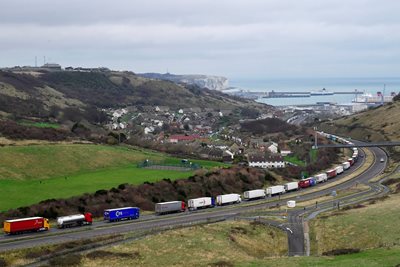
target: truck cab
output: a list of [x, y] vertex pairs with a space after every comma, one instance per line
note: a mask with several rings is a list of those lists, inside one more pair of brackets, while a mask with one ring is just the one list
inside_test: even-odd
[[50, 228], [50, 226], [49, 219], [45, 218], [44, 220], [43, 227], [45, 230], [49, 230]]

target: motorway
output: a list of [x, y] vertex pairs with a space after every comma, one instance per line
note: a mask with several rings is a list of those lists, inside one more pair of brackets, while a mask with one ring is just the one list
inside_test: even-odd
[[[243, 215], [247, 212], [253, 212], [261, 209], [265, 209], [280, 206], [285, 206], [288, 199], [293, 199], [297, 201], [303, 201], [317, 198], [329, 194], [334, 190], [341, 190], [352, 186], [358, 183], [368, 183], [369, 180], [383, 172], [386, 164], [382, 163], [378, 160], [374, 160], [374, 162], [366, 172], [342, 183], [316, 191], [311, 191], [307, 194], [307, 189], [285, 194], [282, 198], [278, 197], [269, 198], [265, 200], [247, 202], [237, 205], [218, 207], [210, 209], [161, 216], [149, 215], [143, 216], [138, 220], [113, 223], [101, 222], [96, 222], [91, 226], [77, 228], [63, 229], [58, 229], [54, 228], [47, 232], [33, 233], [17, 236], [10, 236], [4, 235], [0, 237], [0, 251], [5, 251], [66, 242], [92, 238], [109, 235], [113, 235], [138, 231], [149, 230], [160, 230], [169, 229], [173, 227], [204, 223], [235, 218]], [[289, 255], [304, 255], [304, 239], [302, 223], [302, 216], [303, 210], [296, 210], [292, 211], [289, 215], [288, 238], [289, 236]], [[357, 162], [350, 170], [346, 171], [346, 175], [350, 174], [357, 170], [365, 161], [366, 154], [360, 149], [360, 157]], [[373, 154], [375, 159], [379, 159], [384, 158], [387, 163], [387, 156], [383, 150], [379, 148], [369, 148]], [[314, 189], [330, 183], [338, 181], [339, 177], [313, 187]]]

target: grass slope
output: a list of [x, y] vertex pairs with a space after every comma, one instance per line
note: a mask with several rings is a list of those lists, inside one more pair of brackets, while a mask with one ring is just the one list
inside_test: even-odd
[[[189, 177], [193, 172], [185, 172], [162, 170], [141, 169], [136, 167], [136, 163], [148, 159], [173, 163], [179, 163], [180, 159], [172, 158], [160, 153], [145, 151], [134, 150], [122, 147], [116, 147], [97, 145], [72, 144], [68, 145], [45, 145], [23, 146], [12, 146], [0, 148], [0, 201], [0, 211], [32, 204], [51, 198], [64, 198], [82, 194], [94, 192], [100, 189], [109, 189], [123, 183], [140, 184], [147, 181], [154, 182], [165, 178], [176, 179]], [[192, 161], [206, 167], [212, 167], [222, 165], [216, 162], [200, 161]]]
[[88, 172], [113, 167], [120, 167], [142, 161], [148, 158], [152, 160], [161, 160], [167, 157], [161, 154], [152, 152], [134, 150], [122, 147], [116, 147], [99, 145], [81, 144], [62, 144], [58, 145], [11, 146], [0, 147], [0, 179], [18, 179], [22, 180], [39, 179], [44, 179], [52, 177]]
[[306, 267], [312, 266], [343, 267], [388, 267], [397, 266], [400, 261], [400, 247], [395, 247], [391, 248], [383, 248], [368, 250], [354, 254], [336, 256], [306, 257], [298, 257], [284, 258], [261, 260], [237, 263], [237, 266], [253, 267], [264, 266]]
[[[233, 264], [243, 260], [247, 260], [262, 259], [267, 257], [284, 255], [287, 251], [287, 239], [285, 233], [272, 227], [244, 222], [225, 222], [168, 231], [157, 235], [147, 237], [141, 240], [115, 246], [105, 249], [108, 253], [97, 253], [97, 255], [105, 254], [109, 256], [104, 258], [100, 256], [96, 259], [85, 257], [82, 262], [82, 266], [193, 266], [233, 266]], [[113, 253], [123, 253], [127, 255], [133, 255], [130, 257], [112, 257]]]
[[400, 113], [400, 102], [398, 101], [373, 109], [369, 110], [329, 122], [324, 123], [318, 128], [327, 132], [333, 132], [340, 135], [352, 136], [354, 138], [361, 140], [381, 141], [384, 140], [400, 140], [400, 116], [397, 115]]
[[344, 211], [329, 213], [330, 216], [321, 216], [311, 222], [311, 227], [312, 249], [313, 253], [320, 255], [324, 252], [331, 251], [336, 249], [351, 248], [365, 249], [372, 248], [398, 246], [400, 245], [400, 229], [398, 226], [400, 219], [400, 207], [398, 204], [400, 200], [400, 195], [391, 195], [388, 199], [367, 205], [366, 207]]

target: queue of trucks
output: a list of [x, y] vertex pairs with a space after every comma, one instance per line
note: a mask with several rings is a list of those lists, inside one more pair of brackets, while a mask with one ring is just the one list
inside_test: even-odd
[[[339, 175], [353, 166], [358, 159], [358, 148], [352, 148], [354, 154], [347, 161], [325, 172], [301, 180], [297, 182], [289, 182], [283, 185], [277, 185], [269, 187], [265, 189], [256, 189], [243, 192], [243, 199], [248, 201], [262, 198], [271, 197], [293, 191], [314, 186], [319, 183], [322, 183]], [[235, 193], [215, 196], [215, 198], [211, 197], [201, 197], [187, 200], [187, 204], [183, 201], [173, 201], [158, 203], [155, 204], [155, 214], [160, 215], [171, 213], [190, 211], [218, 206], [241, 203], [242, 199], [242, 195]], [[6, 220], [3, 224], [3, 229], [5, 234], [16, 234], [33, 231], [46, 231], [50, 229], [49, 219], [41, 217], [31, 217], [29, 218]], [[123, 208], [105, 209], [103, 215], [104, 221], [113, 222], [117, 221], [138, 219], [140, 216], [140, 209], [136, 207], [121, 207]], [[88, 213], [58, 217], [57, 222], [58, 228], [64, 228], [87, 225], [91, 225], [93, 221], [92, 214]], [[351, 145], [352, 143], [342, 138], [324, 133], [319, 133], [330, 140]]]

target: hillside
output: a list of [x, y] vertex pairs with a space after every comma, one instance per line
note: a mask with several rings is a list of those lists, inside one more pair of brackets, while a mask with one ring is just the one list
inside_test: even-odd
[[105, 120], [98, 108], [114, 108], [130, 106], [166, 106], [174, 109], [191, 107], [221, 109], [234, 109], [246, 107], [254, 107], [261, 110], [270, 109], [270, 107], [246, 100], [235, 98], [216, 91], [201, 88], [194, 85], [181, 85], [168, 81], [156, 80], [140, 77], [131, 72], [118, 72], [114, 71], [100, 72], [61, 71], [45, 72], [37, 72], [33, 74], [29, 72], [22, 72], [0, 71], [0, 116], [18, 118], [22, 117], [35, 118], [53, 118], [57, 120], [73, 120], [80, 116], [91, 122], [100, 123]]
[[334, 121], [324, 122], [319, 126], [320, 129], [329, 132], [334, 132], [340, 135], [350, 136], [356, 139], [370, 141], [399, 140], [400, 138], [400, 117], [397, 115], [400, 114], [400, 101], [396, 101], [376, 108], [371, 109], [349, 116], [338, 119]]

